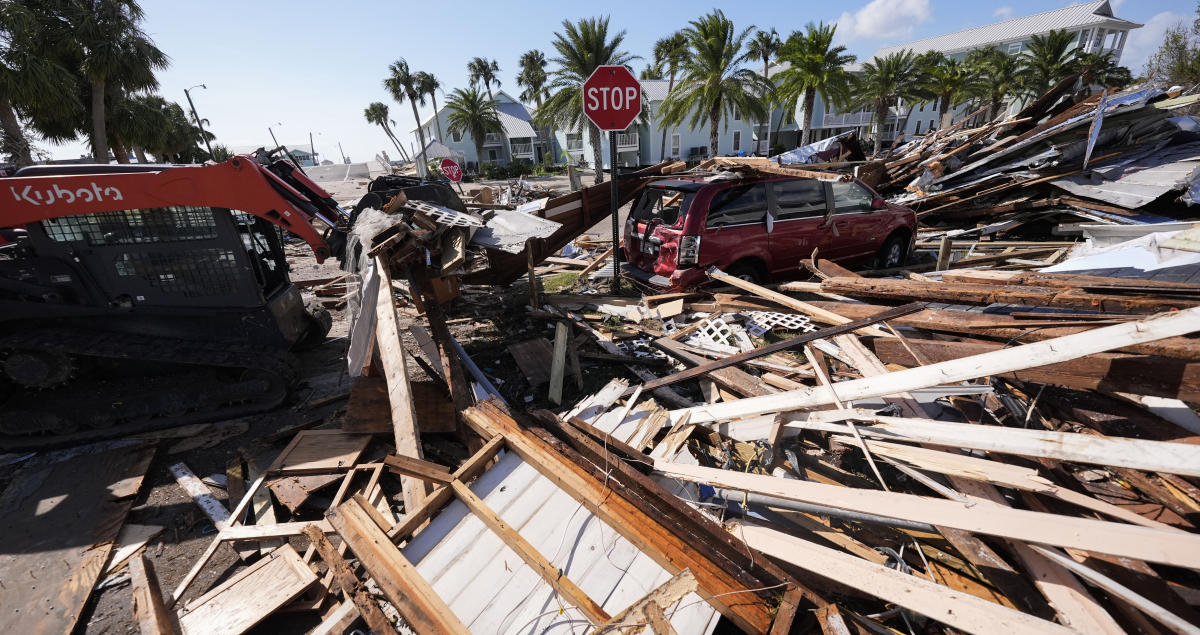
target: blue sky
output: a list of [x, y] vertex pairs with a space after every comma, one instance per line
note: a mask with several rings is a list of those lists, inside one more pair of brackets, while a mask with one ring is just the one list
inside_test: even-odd
[[[707, 11], [710, 5], [684, 1], [625, 0], [591, 3], [449, 0], [414, 2], [352, 2], [208, 0], [201, 2], [141, 0], [146, 16], [144, 28], [171, 58], [170, 68], [159, 73], [161, 94], [186, 106], [183, 89], [203, 82], [208, 88], [191, 91], [196, 107], [220, 142], [230, 146], [270, 144], [269, 125], [283, 144], [306, 144], [312, 131], [318, 153], [339, 162], [338, 142], [353, 161], [368, 160], [389, 144], [380, 129], [365, 122], [362, 111], [372, 100], [387, 103], [404, 141], [414, 127], [411, 105], [393, 103], [381, 84], [389, 63], [402, 56], [415, 69], [435, 73], [446, 93], [467, 85], [466, 61], [477, 55], [499, 60], [503, 89], [516, 96], [517, 59], [525, 50], [537, 48], [554, 58], [550, 43], [562, 20], [609, 14], [612, 30], [626, 30], [625, 49], [646, 59], [634, 63], [639, 70], [649, 58], [654, 41]], [[847, 2], [760, 0], [718, 6], [738, 25], [777, 29], [783, 37], [810, 21], [838, 22], [842, 43], [863, 60], [881, 47], [1058, 8], [1072, 3], [1011, 0], [989, 3], [954, 0], [851, 0]], [[1131, 34], [1122, 62], [1139, 72], [1147, 56], [1155, 50], [1166, 27], [1195, 15], [1193, 0], [1116, 0], [1113, 4], [1116, 16], [1146, 24]], [[84, 142], [55, 147], [42, 144], [58, 158], [71, 158], [87, 152]], [[423, 119], [433, 112], [428, 103], [419, 110]]]

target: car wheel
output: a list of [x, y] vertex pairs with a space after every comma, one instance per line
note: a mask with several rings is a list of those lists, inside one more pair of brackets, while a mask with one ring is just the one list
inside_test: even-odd
[[758, 269], [752, 265], [747, 263], [739, 263], [732, 266], [728, 269], [727, 274], [755, 284], [761, 284], [762, 280], [762, 276]]
[[882, 269], [888, 269], [902, 266], [907, 263], [908, 257], [908, 242], [903, 234], [897, 234], [890, 237], [881, 248], [876, 259], [876, 267]]

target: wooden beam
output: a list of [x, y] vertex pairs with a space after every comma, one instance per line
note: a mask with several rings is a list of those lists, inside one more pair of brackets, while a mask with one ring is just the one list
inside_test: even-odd
[[[727, 367], [710, 371], [706, 377], [719, 385], [744, 397], [771, 394], [775, 391], [765, 388], [761, 380], [738, 368]], [[706, 363], [706, 359], [685, 350], [684, 345], [669, 336], [654, 340], [654, 345], [674, 357], [694, 366], [698, 366]]]
[[926, 419], [878, 416], [864, 411], [847, 410], [810, 413], [807, 421], [788, 415], [786, 426], [795, 428], [848, 433], [848, 428], [836, 421], [852, 420], [868, 424], [857, 426], [863, 436], [887, 440], [927, 443], [956, 448], [967, 448], [1033, 457], [1196, 476], [1200, 476], [1200, 445], [1193, 444], [1040, 430], [977, 425]]
[[896, 519], [920, 522], [1013, 539], [1100, 552], [1191, 568], [1200, 568], [1200, 537], [1184, 532], [1169, 531], [1097, 520], [1022, 510], [994, 505], [965, 506], [958, 502], [900, 493], [861, 489], [661, 461], [655, 459], [655, 472], [661, 476], [797, 501], [865, 512]]
[[1040, 633], [1064, 635], [1077, 632], [1068, 628], [919, 578], [770, 529], [742, 521], [730, 521], [730, 531], [755, 548], [798, 567], [907, 608], [944, 624], [967, 632], [985, 635], [1011, 635], [1015, 633]]
[[449, 469], [444, 466], [424, 460], [398, 455], [392, 455], [385, 458], [384, 462], [390, 471], [399, 474], [420, 479], [427, 482], [442, 484], [449, 483], [454, 478]]
[[664, 610], [680, 601], [689, 594], [697, 590], [698, 585], [690, 570], [685, 569], [671, 578], [617, 615], [613, 617], [595, 631], [595, 635], [603, 635], [613, 633], [640, 633], [643, 625], [648, 620], [647, 609], [654, 607]]
[[606, 622], [611, 618], [606, 612], [532, 545], [506, 522], [468, 487], [460, 481], [455, 480], [450, 483], [456, 497], [477, 517], [546, 582], [575, 606], [594, 624], [598, 625]]
[[[420, 459], [423, 455], [412, 399], [407, 366], [407, 355], [401, 339], [394, 305], [389, 262], [381, 257], [377, 257], [375, 263], [380, 282], [376, 305], [376, 322], [375, 339], [380, 353], [386, 379], [394, 439], [397, 454]], [[401, 481], [405, 510], [415, 509], [421, 506], [427, 493], [426, 484], [418, 478], [402, 477]]]
[[356, 607], [369, 628], [375, 633], [385, 634], [394, 629], [389, 621], [364, 585], [360, 582], [344, 559], [333, 546], [318, 527], [310, 525], [304, 529], [304, 533], [334, 576], [348, 601]]
[[327, 518], [390, 602], [395, 606], [409, 626], [421, 634], [468, 634], [467, 629], [444, 601], [388, 538], [358, 501], [353, 499], [327, 512]]
[[924, 308], [921, 303], [911, 303], [906, 305], [889, 309], [871, 317], [847, 322], [766, 345], [747, 352], [732, 355], [698, 365], [694, 367], [646, 382], [642, 386], [643, 390], [650, 390], [700, 376], [712, 371], [742, 363], [805, 344], [812, 341], [858, 330], [879, 322], [915, 312]]
[[549, 399], [556, 404], [561, 405], [563, 384], [569, 335], [569, 328], [565, 322], [560, 321], [555, 324], [555, 337], [551, 364], [549, 384]]
[[[420, 508], [406, 512], [404, 519], [388, 530], [388, 536], [394, 543], [406, 539], [438, 511], [453, 499], [453, 492], [446, 484], [435, 489]], [[453, 473], [453, 479], [467, 481], [481, 473], [487, 465], [504, 446], [504, 438], [497, 436], [492, 438]]]
[[[1061, 362], [1130, 345], [1191, 333], [1200, 330], [1200, 308], [1192, 308], [1123, 324], [1104, 327], [1068, 336], [991, 352], [980, 355], [854, 380], [839, 382], [837, 386], [837, 398], [847, 401], [883, 396]], [[730, 403], [709, 404], [672, 412], [673, 421], [685, 412], [689, 413], [693, 424], [728, 420], [762, 414], [815, 407], [834, 403], [833, 394], [828, 388], [819, 387], [809, 390], [800, 390], [744, 399]]]
[[132, 590], [132, 613], [142, 635], [173, 635], [179, 632], [172, 615], [165, 606], [155, 570], [143, 553], [138, 553], [129, 559], [129, 571]]
[[[836, 325], [849, 323], [851, 320], [835, 313], [760, 286], [751, 282], [730, 275], [712, 266], [708, 271], [708, 277], [726, 283], [805, 314], [822, 322]], [[862, 334], [880, 337], [891, 337], [891, 335], [876, 327], [870, 326], [860, 329]]]

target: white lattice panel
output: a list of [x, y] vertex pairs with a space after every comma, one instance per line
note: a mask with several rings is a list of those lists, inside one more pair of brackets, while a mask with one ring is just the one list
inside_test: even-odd
[[700, 325], [691, 333], [685, 341], [689, 343], [701, 345], [705, 343], [715, 344], [721, 347], [730, 347], [736, 352], [751, 351], [754, 347], [745, 330], [739, 325], [725, 322], [722, 318], [713, 319], [705, 318], [700, 321]]
[[409, 200], [404, 206], [410, 209], [422, 212], [443, 225], [469, 227], [483, 227], [483, 222], [474, 217], [451, 209], [421, 201]]
[[746, 316], [748, 329], [753, 336], [760, 336], [774, 328], [807, 332], [817, 331], [818, 327], [806, 316], [793, 314], [773, 312], [750, 311], [742, 313]]

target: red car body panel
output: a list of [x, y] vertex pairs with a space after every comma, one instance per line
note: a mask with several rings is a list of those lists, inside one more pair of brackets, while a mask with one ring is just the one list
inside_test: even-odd
[[[831, 182], [780, 176], [745, 180], [705, 181], [699, 178], [662, 181], [649, 185], [635, 204], [627, 221], [622, 242], [624, 261], [655, 278], [652, 282], [669, 289], [682, 289], [707, 281], [706, 270], [713, 266], [726, 270], [741, 263], [752, 263], [766, 278], [785, 278], [803, 271], [801, 261], [810, 258], [815, 248], [822, 257], [849, 266], [867, 262], [876, 255], [889, 237], [902, 233], [910, 242], [917, 227], [915, 212], [889, 203], [860, 181]], [[678, 265], [683, 237], [699, 237], [699, 250], [695, 264]], [[679, 206], [678, 219], [656, 217], [648, 211], [653, 201], [672, 202]]]

